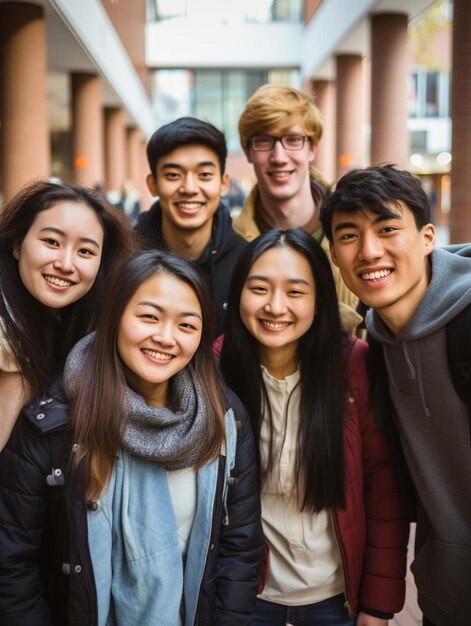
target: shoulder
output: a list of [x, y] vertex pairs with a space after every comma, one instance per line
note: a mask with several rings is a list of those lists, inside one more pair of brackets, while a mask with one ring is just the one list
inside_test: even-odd
[[368, 344], [356, 336], [349, 335], [345, 340], [344, 344], [345, 366], [347, 382], [351, 386], [366, 386], [368, 381], [367, 374]]
[[148, 234], [149, 229], [153, 227], [157, 217], [161, 211], [159, 201], [157, 201], [152, 204], [152, 206], [146, 211], [141, 212], [134, 227], [134, 230], [139, 233]]
[[237, 235], [247, 242], [251, 241], [261, 234], [255, 222], [255, 200], [258, 192], [257, 189], [257, 185], [255, 185], [247, 197], [242, 210], [240, 214], [233, 219], [233, 228]]
[[0, 319], [0, 371], [5, 372], [16, 372], [20, 371], [19, 366], [16, 361], [10, 344], [6, 335], [6, 334], [2, 323]]
[[230, 214], [227, 208], [224, 204], [220, 203], [216, 212], [217, 228], [215, 239], [217, 248], [227, 254], [236, 261], [247, 243], [239, 237], [236, 231]]

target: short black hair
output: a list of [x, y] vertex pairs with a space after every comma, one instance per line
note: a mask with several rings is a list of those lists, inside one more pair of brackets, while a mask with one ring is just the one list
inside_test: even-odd
[[153, 133], [147, 144], [147, 156], [150, 172], [155, 179], [157, 163], [160, 158], [168, 154], [177, 148], [187, 145], [194, 145], [198, 144], [205, 145], [216, 153], [220, 167], [221, 175], [224, 174], [227, 155], [227, 147], [225, 137], [223, 133], [213, 125], [208, 122], [192, 117], [182, 117], [163, 126]]
[[379, 215], [393, 217], [392, 206], [407, 206], [413, 214], [418, 231], [430, 222], [430, 205], [426, 194], [422, 187], [419, 179], [407, 171], [398, 169], [392, 164], [384, 165], [352, 170], [339, 179], [336, 185], [331, 187], [326, 194], [321, 204], [320, 217], [324, 232], [328, 239], [332, 243], [332, 217], [335, 212], [358, 213], [367, 210]]

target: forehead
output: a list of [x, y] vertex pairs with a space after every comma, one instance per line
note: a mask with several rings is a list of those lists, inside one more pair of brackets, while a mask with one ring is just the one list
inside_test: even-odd
[[94, 210], [88, 206], [79, 202], [65, 200], [57, 202], [49, 208], [39, 212], [34, 219], [32, 226], [36, 229], [40, 229], [49, 227], [56, 228], [79, 235], [86, 231], [93, 230], [94, 235], [103, 234], [103, 228]]
[[167, 167], [174, 166], [186, 170], [191, 170], [206, 166], [214, 167], [220, 173], [220, 165], [218, 156], [216, 152], [208, 146], [201, 144], [188, 144], [176, 148], [167, 154], [159, 158], [157, 162], [157, 172]]
[[367, 208], [354, 212], [346, 211], [335, 211], [332, 216], [332, 230], [334, 231], [340, 228], [347, 227], [352, 227], [363, 228], [376, 225], [389, 220], [401, 222], [408, 225], [415, 224], [414, 214], [408, 206], [402, 203], [397, 204], [389, 203], [384, 204], [384, 210], [380, 213], [371, 210]]
[[289, 117], [286, 122], [269, 127], [260, 132], [260, 134], [267, 134], [277, 136], [281, 135], [294, 134], [298, 134], [305, 135], [306, 131], [305, 127], [300, 118], [290, 119]]
[[282, 281], [297, 278], [301, 278], [312, 282], [313, 278], [311, 267], [308, 261], [302, 254], [287, 246], [272, 248], [266, 251], [259, 256], [252, 265], [249, 272], [248, 277], [252, 275], [261, 275], [274, 280], [278, 280]]
[[193, 308], [191, 309], [201, 313], [201, 307], [195, 291], [189, 284], [173, 275], [169, 272], [164, 271], [145, 280], [138, 288], [131, 299], [130, 303], [136, 304], [142, 301], [150, 301], [157, 304], [165, 302], [172, 305], [173, 309], [180, 308], [186, 311], [189, 305]]

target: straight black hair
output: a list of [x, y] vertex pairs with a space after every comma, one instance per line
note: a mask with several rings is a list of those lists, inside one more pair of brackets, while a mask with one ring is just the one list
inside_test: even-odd
[[156, 178], [156, 171], [158, 160], [169, 153], [178, 148], [187, 145], [204, 145], [214, 151], [218, 158], [221, 176], [224, 174], [227, 155], [227, 147], [225, 137], [223, 133], [213, 125], [208, 122], [191, 117], [182, 117], [163, 126], [153, 133], [147, 144], [147, 157], [150, 170], [153, 177]]
[[343, 176], [326, 194], [321, 204], [320, 213], [320, 219], [327, 238], [332, 242], [332, 222], [333, 214], [337, 212], [352, 213], [359, 213], [367, 210], [388, 218], [396, 216], [392, 208], [405, 206], [413, 213], [416, 225], [419, 231], [430, 222], [430, 206], [427, 196], [418, 179], [406, 170], [400, 170], [391, 164], [352, 170]]
[[221, 368], [227, 383], [239, 396], [248, 410], [257, 444], [259, 476], [262, 485], [273, 467], [273, 449], [271, 444], [266, 467], [261, 467], [260, 450], [260, 433], [264, 408], [271, 417], [269, 397], [263, 381], [256, 341], [244, 325], [240, 316], [240, 301], [243, 288], [253, 263], [268, 249], [287, 247], [300, 254], [309, 262], [315, 283], [317, 313], [310, 328], [299, 340], [297, 348], [301, 382], [300, 418], [297, 439], [296, 480], [301, 510], [320, 511], [328, 507], [345, 505], [345, 470], [343, 440], [344, 399], [345, 393], [344, 338], [341, 328], [335, 285], [328, 259], [320, 245], [302, 229], [269, 231], [247, 245], [241, 255], [234, 271], [229, 294], [225, 336], [221, 356]]

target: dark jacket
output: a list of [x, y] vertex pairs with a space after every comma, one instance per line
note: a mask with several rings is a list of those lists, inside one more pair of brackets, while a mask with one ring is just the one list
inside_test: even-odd
[[[79, 474], [69, 463], [74, 436], [68, 424], [69, 409], [57, 385], [51, 392], [36, 400], [25, 408], [0, 459], [0, 626], [95, 626], [97, 622], [97, 601], [87, 535], [87, 507], [81, 495]], [[228, 499], [229, 525], [223, 526], [222, 494], [224, 477], [224, 458], [220, 456], [218, 479], [213, 514], [212, 529], [200, 591], [195, 625], [202, 626], [216, 625], [225, 626], [249, 624], [258, 585], [258, 571], [263, 541], [260, 519], [260, 503], [254, 467], [255, 462], [254, 445], [247, 415], [239, 400], [231, 393], [230, 400], [238, 426], [236, 461], [229, 484]]]
[[[230, 215], [226, 207], [221, 202], [213, 218], [213, 229], [211, 239], [200, 257], [193, 262], [205, 277], [208, 288], [214, 300], [216, 321], [216, 337], [224, 331], [225, 312], [229, 287], [235, 265], [245, 244], [234, 232]], [[148, 211], [140, 214], [135, 230], [139, 235], [144, 246], [149, 249], [168, 250], [162, 236], [162, 210], [157, 200]]]

